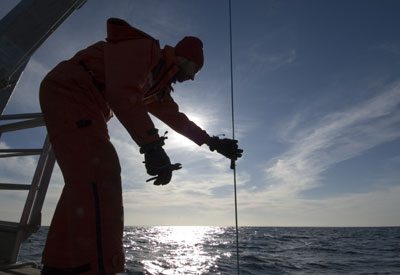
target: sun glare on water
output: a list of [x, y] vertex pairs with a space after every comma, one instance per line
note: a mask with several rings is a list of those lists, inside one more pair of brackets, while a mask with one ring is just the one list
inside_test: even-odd
[[212, 227], [176, 226], [161, 226], [159, 227], [153, 227], [150, 233], [153, 253], [159, 255], [156, 260], [147, 260], [141, 261], [145, 269], [152, 274], [205, 274], [215, 265], [220, 256], [212, 255], [205, 250], [205, 243], [209, 241], [210, 235], [215, 234], [217, 229]]

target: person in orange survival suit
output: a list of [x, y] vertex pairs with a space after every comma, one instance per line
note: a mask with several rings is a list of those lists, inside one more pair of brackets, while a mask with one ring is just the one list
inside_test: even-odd
[[205, 144], [230, 159], [235, 160], [243, 155], [236, 140], [211, 137], [181, 112], [171, 96], [171, 84], [192, 79], [203, 65], [203, 46], [201, 40], [195, 37], [185, 37], [174, 47], [166, 45], [162, 50], [157, 40], [120, 19], [110, 18], [107, 22], [107, 41], [100, 41], [79, 52], [69, 60], [61, 62], [42, 81], [40, 89], [40, 102], [52, 146], [64, 178], [65, 184], [52, 220], [42, 258], [43, 264], [42, 274], [115, 274], [124, 270], [124, 257], [122, 241], [123, 231], [123, 216], [122, 195], [119, 160], [115, 150], [110, 141], [106, 124], [113, 112], [139, 146], [141, 152], [144, 156], [147, 173], [156, 177], [154, 184], [163, 185], [170, 183], [173, 170], [179, 168], [171, 163], [163, 148], [165, 137], [160, 137], [149, 115], [153, 114], [176, 131], [192, 140], [200, 146]]

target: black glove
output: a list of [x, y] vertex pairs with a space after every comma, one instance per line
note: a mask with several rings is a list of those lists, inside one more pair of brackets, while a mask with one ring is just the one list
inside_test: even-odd
[[234, 161], [241, 157], [243, 152], [243, 150], [238, 148], [238, 141], [236, 140], [224, 138], [225, 139], [220, 139], [220, 138], [216, 136], [212, 136], [207, 142], [207, 146], [208, 145], [211, 151], [212, 151], [216, 150], [217, 152]]
[[172, 171], [177, 170], [181, 168], [180, 164], [176, 164], [172, 165], [169, 158], [162, 147], [164, 144], [164, 139], [166, 138], [162, 138], [150, 144], [143, 145], [140, 149], [140, 153], [144, 153], [145, 163], [146, 170], [149, 175], [156, 176], [146, 181], [155, 180], [154, 185], [165, 185], [169, 183], [172, 177]]

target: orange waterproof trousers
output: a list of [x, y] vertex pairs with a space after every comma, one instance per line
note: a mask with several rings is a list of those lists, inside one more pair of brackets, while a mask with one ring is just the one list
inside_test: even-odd
[[87, 72], [80, 66], [71, 62], [63, 62], [45, 78], [41, 84], [40, 97], [41, 106], [48, 132], [58, 164], [62, 172], [65, 184], [51, 223], [43, 255], [44, 268], [41, 274], [115, 274], [124, 270], [124, 258], [122, 241], [123, 233], [123, 215], [122, 196], [119, 160], [115, 150], [109, 139], [105, 115], [99, 104], [103, 97], [93, 84]]

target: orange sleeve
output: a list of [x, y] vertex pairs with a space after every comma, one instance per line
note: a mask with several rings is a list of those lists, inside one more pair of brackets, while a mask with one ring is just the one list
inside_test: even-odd
[[204, 144], [209, 138], [209, 136], [206, 131], [202, 129], [188, 118], [185, 114], [179, 111], [179, 107], [170, 95], [165, 95], [162, 102], [156, 101], [148, 104], [148, 108], [151, 113], [169, 126], [174, 130], [190, 139], [194, 142], [200, 146]]
[[154, 125], [148, 113], [148, 109], [143, 102], [143, 88], [146, 83], [148, 75], [155, 64], [159, 60], [160, 52], [157, 42], [147, 39], [133, 39], [114, 43], [107, 43], [105, 46], [104, 58], [105, 74], [105, 97], [116, 116], [127, 130], [134, 141], [140, 146], [154, 141], [160, 138], [154, 129]]

